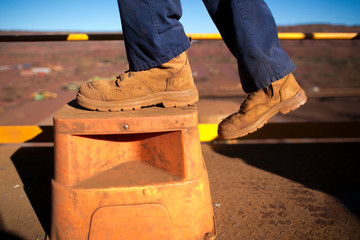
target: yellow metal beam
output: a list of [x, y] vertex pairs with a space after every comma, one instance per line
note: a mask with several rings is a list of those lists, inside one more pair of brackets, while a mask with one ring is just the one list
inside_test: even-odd
[[203, 142], [210, 142], [214, 140], [218, 137], [217, 132], [218, 128], [218, 124], [199, 124], [198, 127], [199, 127], [199, 131], [200, 141]]
[[[354, 32], [352, 33], [340, 33], [342, 32], [334, 33], [311, 33], [291, 32], [281, 32], [283, 33], [278, 33], [278, 36], [280, 40], [301, 40], [306, 39], [327, 40], [348, 40], [355, 39], [359, 38], [359, 33]], [[188, 37], [194, 40], [221, 40], [222, 38], [220, 34], [218, 33], [191, 33], [187, 34]]]
[[[0, 42], [24, 42], [47, 41], [88, 41], [111, 40], [124, 40], [124, 37], [122, 33], [81, 33], [77, 34], [53, 34], [31, 35], [0, 35]], [[298, 32], [278, 32], [279, 39], [284, 40], [300, 40], [304, 39], [313, 40], [360, 40], [360, 33], [356, 32], [349, 33], [337, 32], [304, 33]], [[194, 40], [221, 40], [222, 38], [219, 33], [189, 33], [186, 35]]]
[[[266, 125], [258, 131], [242, 138], [243, 139], [260, 139], [309, 138], [309, 139], [316, 138], [360, 138], [360, 122], [357, 122], [312, 122], [280, 123], [270, 123]], [[53, 142], [53, 126], [0, 126], [0, 143], [4, 144], [11, 143], [38, 142], [44, 143]], [[210, 142], [217, 139], [217, 124], [199, 124], [199, 134], [201, 142]]]
[[66, 40], [69, 41], [85, 41], [89, 40], [89, 36], [86, 34], [69, 34]]
[[[23, 143], [29, 141], [33, 139], [43, 132], [43, 127], [35, 126], [0, 126], [0, 144], [13, 143]], [[199, 124], [199, 128], [200, 140], [202, 142], [209, 142], [214, 140], [217, 136], [217, 124]], [[52, 138], [47, 140], [52, 141]], [[47, 130], [51, 130], [48, 127]], [[47, 135], [51, 135], [48, 132]]]
[[333, 40], [339, 39], [340, 40], [355, 39], [358, 35], [359, 37], [359, 33], [313, 33], [314, 37], [314, 39]]
[[355, 39], [358, 37], [359, 33], [310, 33], [295, 33], [297, 32], [292, 33], [288, 33], [284, 32], [285, 33], [278, 33], [279, 39], [284, 40], [296, 40], [307, 39], [326, 40], [348, 40]]
[[221, 40], [222, 38], [220, 34], [218, 33], [190, 33], [186, 35], [193, 40]]
[[305, 33], [287, 33], [283, 32], [285, 33], [278, 33], [278, 35], [279, 39], [288, 40], [298, 40], [305, 39], [306, 35]]
[[34, 138], [40, 134], [41, 132], [42, 134], [42, 129], [38, 126], [0, 126], [0, 144], [9, 143], [21, 143], [26, 142]]

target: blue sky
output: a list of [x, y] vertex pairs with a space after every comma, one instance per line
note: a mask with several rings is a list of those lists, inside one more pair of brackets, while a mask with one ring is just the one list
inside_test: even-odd
[[[117, 32], [121, 31], [120, 20], [116, 0], [0, 0], [0, 30], [18, 30], [51, 31], [104, 32]], [[272, 11], [278, 25], [282, 26], [287, 25], [321, 23], [337, 24], [346, 25], [360, 25], [360, 0], [300, 0], [296, 1], [284, 0], [265, 0]], [[209, 17], [201, 0], [182, 0], [183, 14], [181, 20], [187, 33], [196, 32], [217, 32], [217, 30]]]

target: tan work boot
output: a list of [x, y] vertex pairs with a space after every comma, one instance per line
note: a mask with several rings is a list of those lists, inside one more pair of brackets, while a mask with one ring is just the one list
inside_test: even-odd
[[285, 77], [279, 80], [274, 82], [268, 87], [253, 93], [250, 93], [241, 104], [239, 112], [230, 115], [219, 124], [218, 131], [218, 136], [223, 139], [232, 139], [244, 136], [260, 128], [274, 115], [279, 112], [286, 114], [306, 103], [307, 98], [303, 89], [299, 86], [292, 73]]
[[136, 72], [128, 71], [117, 77], [117, 80], [99, 80], [85, 83], [81, 86], [77, 96], [77, 100], [80, 105], [91, 110], [108, 111], [134, 110], [144, 107], [162, 103], [166, 107], [179, 107], [194, 104], [198, 99], [198, 91], [193, 81], [191, 69], [188, 60], [187, 53], [185, 52], [169, 61], [159, 66], [148, 70]]

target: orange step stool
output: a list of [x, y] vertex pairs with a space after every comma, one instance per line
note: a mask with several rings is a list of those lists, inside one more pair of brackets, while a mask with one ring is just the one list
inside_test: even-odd
[[96, 112], [82, 109], [72, 102], [66, 105], [54, 115], [55, 155], [55, 177], [52, 183], [53, 191], [52, 227], [51, 240], [93, 240], [106, 239], [143, 240], [160, 240], [164, 239], [179, 240], [192, 240], [215, 239], [215, 226], [207, 173], [201, 151], [197, 122], [197, 111], [195, 107], [169, 108], [151, 107], [136, 111], [118, 112]]

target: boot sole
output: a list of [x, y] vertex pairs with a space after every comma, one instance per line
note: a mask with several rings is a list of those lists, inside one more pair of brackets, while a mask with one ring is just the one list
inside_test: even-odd
[[293, 97], [278, 104], [274, 106], [270, 109], [264, 114], [255, 122], [247, 127], [233, 132], [229, 134], [227, 134], [219, 133], [219, 137], [226, 140], [231, 139], [242, 137], [256, 131], [264, 126], [271, 117], [280, 112], [285, 115], [286, 114], [297, 109], [301, 106], [305, 104], [307, 100], [307, 98], [303, 89], [300, 89], [298, 93]]
[[77, 101], [79, 105], [88, 109], [99, 111], [119, 111], [136, 110], [145, 107], [161, 104], [165, 107], [182, 107], [186, 106], [191, 105], [198, 101], [198, 92], [196, 87], [190, 89], [182, 91], [168, 91], [160, 92], [149, 95], [126, 100], [114, 101], [102, 101], [90, 99], [86, 97], [80, 93], [77, 94]]

